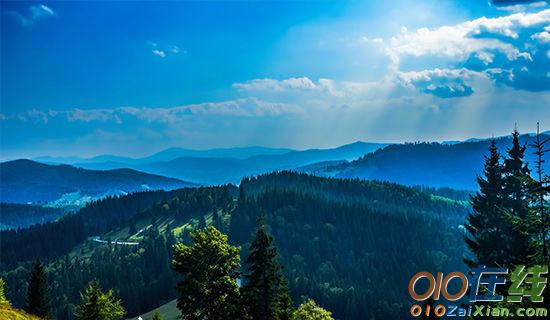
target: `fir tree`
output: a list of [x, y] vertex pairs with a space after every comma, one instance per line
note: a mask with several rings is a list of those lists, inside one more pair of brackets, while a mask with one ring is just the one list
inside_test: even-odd
[[[505, 196], [503, 206], [506, 213], [511, 221], [523, 221], [527, 218], [529, 209], [529, 187], [532, 182], [529, 169], [523, 158], [526, 149], [525, 145], [521, 145], [519, 139], [520, 133], [515, 129], [512, 134], [512, 147], [507, 149], [507, 157], [504, 161], [503, 171], [504, 175], [504, 188]], [[509, 258], [505, 263], [509, 265], [512, 264], [525, 263], [531, 254], [529, 238], [521, 223], [514, 223], [514, 227], [507, 235], [506, 245]]]
[[125, 311], [121, 304], [121, 300], [115, 300], [112, 289], [104, 293], [103, 293], [97, 281], [92, 281], [86, 289], [84, 294], [81, 294], [81, 304], [75, 309], [75, 317], [79, 320], [115, 320], [123, 318]]
[[246, 260], [246, 264], [247, 274], [245, 274], [245, 284], [242, 290], [245, 304], [250, 315], [254, 320], [269, 320], [278, 319], [279, 315], [281, 292], [281, 268], [278, 262], [277, 248], [273, 244], [273, 238], [268, 232], [263, 213], [260, 213], [258, 221], [258, 227], [254, 238], [250, 246], [249, 255]]
[[25, 310], [29, 313], [46, 319], [50, 314], [50, 303], [49, 290], [47, 280], [47, 276], [43, 264], [38, 260], [34, 262], [27, 284], [28, 284]]
[[278, 310], [278, 320], [291, 320], [292, 316], [294, 310], [293, 309], [291, 296], [289, 291], [288, 282], [283, 275], [280, 280], [279, 290], [279, 294], [278, 301], [279, 299]]
[[550, 263], [548, 248], [548, 230], [550, 230], [550, 222], [547, 216], [548, 208], [548, 199], [550, 192], [550, 177], [545, 173], [544, 166], [545, 161], [544, 157], [547, 151], [544, 146], [550, 141], [550, 138], [541, 139], [539, 125], [537, 122], [537, 134], [536, 139], [531, 146], [535, 150], [533, 153], [536, 157], [535, 166], [536, 180], [533, 180], [533, 184], [531, 190], [531, 213], [533, 225], [533, 236], [536, 250], [537, 258], [535, 262], [547, 264]]
[[239, 305], [240, 297], [237, 283], [238, 271], [240, 266], [239, 247], [229, 245], [227, 236], [211, 226], [203, 230], [198, 230], [191, 232], [192, 246], [181, 243], [176, 244], [172, 264], [173, 270], [183, 276], [183, 280], [178, 283], [177, 288], [178, 293], [177, 306], [180, 310], [182, 319], [187, 320], [204, 319], [215, 320], [238, 319], [240, 310]]
[[492, 139], [489, 149], [489, 156], [485, 156], [484, 171], [483, 173], [484, 177], [478, 175], [477, 182], [479, 185], [479, 190], [471, 199], [471, 203], [473, 211], [468, 214], [465, 225], [468, 234], [465, 238], [466, 243], [475, 256], [475, 259], [464, 259], [468, 265], [473, 266], [480, 264], [485, 265], [501, 265], [507, 258], [508, 254], [505, 247], [506, 240], [505, 238], [511, 226], [510, 222], [506, 219], [502, 212], [504, 196], [503, 189], [503, 168], [500, 161], [501, 157], [494, 139]]

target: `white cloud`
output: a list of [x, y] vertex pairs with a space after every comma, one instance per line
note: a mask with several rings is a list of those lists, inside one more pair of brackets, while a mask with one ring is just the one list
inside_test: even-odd
[[381, 38], [369, 38], [365, 36], [361, 37], [361, 42], [365, 43], [380, 44], [381, 44], [385, 41]]
[[37, 5], [34, 5], [29, 7], [29, 9], [31, 13], [31, 18], [32, 20], [36, 20], [38, 18], [48, 16], [52, 16], [56, 15], [56, 14], [52, 9], [45, 5], [41, 4]]
[[180, 53], [181, 49], [178, 46], [174, 45], [170, 47], [170, 51], [173, 53], [177, 54]]
[[136, 119], [148, 122], [169, 123], [174, 123], [194, 117], [207, 116], [248, 117], [267, 117], [278, 116], [288, 114], [297, 114], [302, 113], [302, 109], [294, 105], [283, 103], [265, 101], [253, 97], [248, 98], [218, 102], [212, 102], [182, 106], [170, 107], [149, 108], [145, 107], [121, 107], [109, 109], [81, 109], [77, 108], [68, 110], [51, 110], [44, 112], [34, 109], [18, 115], [18, 117], [21, 121], [38, 120], [45, 123], [52, 119], [59, 119], [60, 116], [65, 118], [67, 122], [92, 122], [94, 121], [105, 122], [123, 123], [125, 119]]
[[179, 46], [175, 45], [166, 46], [162, 46], [157, 43], [153, 41], [147, 41], [147, 46], [151, 47], [151, 52], [155, 55], [160, 56], [158, 57], [164, 58], [168, 56], [169, 54], [172, 55], [176, 55], [180, 53], [187, 53], [186, 50], [182, 50]]
[[3, 14], [10, 15], [14, 17], [19, 21], [22, 26], [29, 26], [34, 24], [36, 20], [43, 17], [47, 17], [56, 16], [56, 12], [48, 6], [41, 4], [37, 5], [31, 5], [28, 9], [30, 13], [28, 16], [16, 11], [10, 10], [3, 12]]
[[316, 89], [317, 85], [312, 82], [308, 77], [301, 77], [299, 78], [291, 78], [283, 80], [278, 80], [266, 78], [262, 79], [256, 79], [247, 81], [244, 83], [237, 83], [233, 84], [233, 88], [240, 90], [249, 91], [283, 91], [288, 89], [311, 90]]
[[534, 2], [527, 4], [517, 4], [505, 6], [498, 6], [496, 7], [498, 10], [514, 12], [523, 12], [530, 9], [534, 9], [544, 7], [547, 5], [547, 1], [537, 1], [539, 2]]
[[[450, 58], [456, 61], [465, 61], [474, 53], [486, 64], [489, 60], [488, 52], [501, 52], [510, 60], [516, 60], [521, 57], [525, 59], [531, 59], [530, 53], [521, 51], [512, 44], [504, 41], [499, 36], [513, 40], [519, 37], [518, 30], [524, 28], [531, 27], [541, 24], [550, 22], [550, 8], [536, 13], [517, 13], [506, 16], [494, 18], [483, 17], [451, 26], [444, 26], [432, 29], [422, 28], [412, 32], [406, 28], [402, 28], [401, 32], [391, 39], [387, 52], [392, 62], [392, 68], [397, 69], [402, 56], [420, 56], [431, 55]], [[492, 38], [486, 35], [495, 35]]]
[[[544, 31], [532, 35], [531, 38], [540, 42], [541, 43], [550, 43], [550, 32], [548, 31]], [[546, 29], [549, 27], [545, 28]]]
[[162, 58], [165, 58], [166, 57], [166, 53], [164, 51], [157, 49], [153, 49], [152, 52], [153, 54], [158, 56]]

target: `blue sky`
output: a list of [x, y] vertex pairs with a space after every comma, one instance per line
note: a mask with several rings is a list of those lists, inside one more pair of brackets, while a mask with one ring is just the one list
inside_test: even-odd
[[0, 142], [2, 159], [43, 155], [69, 155], [90, 156], [106, 153], [135, 156], [145, 155], [169, 147], [207, 148], [256, 145], [297, 148], [328, 147], [360, 140], [384, 142], [457, 139], [507, 134], [517, 123], [521, 131], [533, 131], [538, 120], [546, 130], [550, 121], [550, 5], [544, 1], [512, 1], [500, 6], [477, 0], [390, 0], [386, 1], [220, 2], [1, 2], [1, 79]]

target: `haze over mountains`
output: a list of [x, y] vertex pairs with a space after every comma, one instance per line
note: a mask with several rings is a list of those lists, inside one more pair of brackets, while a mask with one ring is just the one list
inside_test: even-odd
[[[87, 169], [102, 170], [128, 168], [159, 175], [167, 176], [202, 184], [238, 183], [242, 177], [284, 169], [293, 169], [306, 165], [322, 161], [339, 160], [352, 160], [383, 147], [388, 144], [356, 142], [331, 149], [311, 149], [300, 151], [285, 149], [276, 149], [259, 147], [224, 149], [216, 149], [201, 151], [174, 148], [163, 151], [149, 157], [138, 159], [124, 158], [112, 156], [102, 156], [70, 164]], [[49, 158], [41, 157], [40, 159], [54, 160], [56, 158]], [[70, 158], [61, 160], [72, 160]]]
[[[44, 164], [29, 160], [19, 160], [0, 163], [2, 184], [0, 191], [0, 201], [15, 203], [59, 203], [63, 205], [73, 205], [80, 201], [81, 205], [93, 198], [109, 195], [152, 189], [172, 189], [200, 185], [213, 185], [229, 183], [239, 183], [242, 178], [279, 170], [294, 170], [320, 176], [385, 180], [406, 185], [420, 185], [432, 187], [447, 187], [463, 190], [476, 190], [475, 176], [482, 172], [483, 157], [487, 152], [489, 139], [470, 139], [465, 142], [385, 144], [358, 142], [331, 149], [313, 149], [301, 151], [258, 147], [218, 149], [200, 151], [176, 148], [168, 149], [147, 157], [137, 159], [107, 155], [86, 159], [41, 157], [42, 161], [77, 161], [72, 166]], [[499, 137], [497, 142], [503, 154], [511, 142], [510, 137]], [[521, 143], [529, 145], [534, 137], [530, 135], [522, 135]], [[526, 152], [526, 161], [533, 162], [532, 150], [528, 148]], [[549, 137], [549, 133], [544, 133], [543, 138]]]

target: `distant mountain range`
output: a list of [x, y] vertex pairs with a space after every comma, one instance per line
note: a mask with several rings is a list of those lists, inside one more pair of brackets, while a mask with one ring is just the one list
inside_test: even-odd
[[[407, 185], [421, 185], [435, 187], [448, 187], [466, 190], [477, 190], [476, 175], [482, 173], [484, 157], [488, 152], [489, 140], [476, 139], [466, 142], [446, 144], [432, 143], [415, 143], [391, 145], [364, 156], [354, 161], [322, 162], [298, 168], [299, 171], [321, 176], [326, 176], [342, 178], [353, 178], [385, 180]], [[506, 153], [506, 148], [511, 145], [511, 137], [502, 137], [497, 139], [497, 143], [502, 154]], [[520, 139], [521, 143], [529, 145], [533, 140], [533, 135], [522, 135]], [[534, 160], [533, 150], [528, 147], [525, 156], [526, 160], [532, 164]], [[547, 159], [546, 166], [546, 171], [550, 171], [550, 164]], [[550, 133], [544, 133], [543, 138], [550, 138]]]
[[122, 169], [102, 171], [91, 170], [65, 165], [51, 165], [40, 163], [30, 160], [17, 160], [0, 163], [0, 201], [12, 203], [44, 203], [53, 202], [62, 198], [68, 194], [77, 193], [81, 196], [96, 197], [112, 194], [122, 194], [137, 191], [163, 189], [173, 189], [191, 186], [195, 186], [194, 184], [171, 178], [140, 172], [130, 169]]
[[[419, 185], [433, 187], [447, 187], [464, 190], [477, 190], [476, 175], [482, 172], [483, 156], [487, 154], [489, 139], [471, 139], [462, 142], [387, 144], [357, 142], [330, 149], [312, 149], [300, 151], [287, 149], [276, 149], [259, 147], [216, 149], [201, 151], [177, 148], [168, 149], [144, 158], [131, 158], [108, 155], [85, 159], [41, 157], [42, 161], [78, 161], [70, 165], [49, 165], [27, 160], [10, 161], [0, 164], [1, 176], [1, 201], [21, 203], [53, 202], [55, 206], [66, 206], [100, 196], [149, 189], [169, 189], [197, 185], [213, 185], [229, 183], [239, 183], [242, 178], [279, 170], [294, 170], [320, 176], [385, 180], [406, 185]], [[511, 142], [511, 137], [501, 137], [496, 139], [503, 155]], [[521, 142], [529, 145], [534, 135], [522, 135]], [[533, 162], [532, 150], [528, 149], [526, 153], [526, 161]], [[543, 137], [549, 137], [550, 133], [546, 132]]]
[[[282, 149], [273, 149], [257, 147], [250, 148], [218, 149], [206, 151], [200, 151], [201, 156], [184, 156], [165, 161], [158, 161], [146, 162], [152, 159], [164, 158], [169, 159], [176, 155], [189, 152], [189, 150], [181, 149], [169, 149], [155, 155], [132, 162], [108, 161], [74, 163], [74, 166], [96, 170], [103, 170], [125, 168], [130, 168], [148, 173], [172, 177], [202, 184], [213, 184], [238, 183], [242, 177], [284, 169], [292, 169], [322, 161], [345, 160], [352, 160], [386, 146], [387, 144], [357, 142], [331, 149], [312, 149], [301, 151]], [[213, 155], [207, 158], [208, 154]]]
[[47, 163], [71, 164], [100, 163], [109, 162], [131, 164], [143, 164], [162, 161], [168, 161], [183, 157], [210, 158], [235, 158], [242, 159], [256, 155], [273, 155], [286, 153], [294, 150], [283, 148], [272, 148], [254, 146], [250, 147], [219, 148], [204, 150], [197, 150], [181, 148], [172, 148], [166, 149], [149, 156], [140, 158], [135, 158], [112, 155], [101, 155], [89, 158], [73, 157], [55, 157], [47, 156], [37, 157], [32, 160]]

